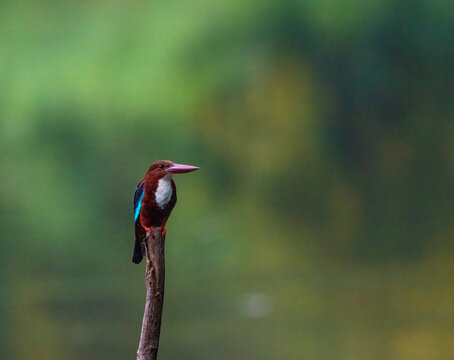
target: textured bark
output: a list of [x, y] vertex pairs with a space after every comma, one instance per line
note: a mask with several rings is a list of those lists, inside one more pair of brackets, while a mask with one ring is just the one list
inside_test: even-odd
[[164, 238], [160, 227], [153, 229], [153, 234], [145, 239], [146, 255], [146, 270], [145, 274], [146, 300], [139, 346], [137, 352], [137, 360], [156, 360], [157, 358], [163, 305], [165, 272], [164, 251]]

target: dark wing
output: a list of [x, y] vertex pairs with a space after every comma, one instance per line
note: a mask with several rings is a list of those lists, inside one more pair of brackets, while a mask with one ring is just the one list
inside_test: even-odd
[[145, 237], [145, 231], [142, 226], [138, 220], [140, 213], [142, 202], [145, 192], [144, 179], [138, 183], [134, 196], [134, 209], [135, 231], [135, 242], [132, 261], [136, 264], [139, 264], [142, 260], [145, 253], [145, 249], [144, 247], [143, 240]]
[[138, 183], [134, 196], [134, 221], [138, 221], [137, 220], [140, 214], [140, 210], [141, 208], [142, 202], [145, 192], [144, 180], [143, 180]]

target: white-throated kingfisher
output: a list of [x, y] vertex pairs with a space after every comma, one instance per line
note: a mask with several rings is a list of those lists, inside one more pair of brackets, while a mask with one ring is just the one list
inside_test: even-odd
[[154, 227], [161, 227], [164, 240], [166, 231], [165, 228], [166, 223], [177, 201], [176, 188], [172, 175], [189, 172], [199, 169], [198, 167], [180, 164], [176, 164], [171, 161], [165, 160], [160, 160], [150, 166], [143, 179], [138, 184], [134, 196], [135, 243], [132, 260], [134, 264], [139, 264], [142, 260], [145, 253], [145, 246], [144, 241], [152, 232]]

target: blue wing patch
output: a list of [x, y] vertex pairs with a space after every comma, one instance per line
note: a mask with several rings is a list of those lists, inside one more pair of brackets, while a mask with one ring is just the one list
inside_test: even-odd
[[139, 216], [143, 198], [145, 193], [144, 179], [138, 183], [134, 196], [134, 219], [136, 222]]

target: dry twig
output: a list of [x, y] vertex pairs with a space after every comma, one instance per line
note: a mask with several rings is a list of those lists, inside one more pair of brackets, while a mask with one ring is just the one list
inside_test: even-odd
[[137, 360], [156, 360], [158, 351], [164, 293], [165, 268], [164, 253], [164, 237], [159, 226], [153, 229], [153, 233], [145, 239], [146, 257], [146, 270], [145, 275], [146, 297], [146, 301], [142, 325], [141, 335], [139, 345], [137, 352]]

